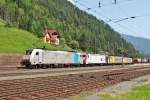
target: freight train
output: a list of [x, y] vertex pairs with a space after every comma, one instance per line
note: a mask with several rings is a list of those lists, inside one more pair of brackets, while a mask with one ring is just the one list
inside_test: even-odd
[[95, 65], [112, 65], [127, 64], [131, 64], [136, 60], [128, 57], [111, 56], [107, 55], [96, 54], [82, 53], [75, 52], [59, 51], [51, 51], [43, 49], [29, 49], [28, 51], [27, 49], [25, 56], [24, 54], [23, 59], [21, 63], [21, 64], [26, 66], [28, 68], [38, 68], [61, 67], [78, 66]]

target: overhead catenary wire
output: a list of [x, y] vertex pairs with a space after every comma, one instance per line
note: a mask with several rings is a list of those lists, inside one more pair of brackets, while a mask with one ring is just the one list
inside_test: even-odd
[[[133, 0], [115, 0], [117, 1], [113, 0], [112, 1], [114, 2], [108, 3], [103, 4], [102, 0], [99, 0], [98, 5], [97, 4], [92, 6], [93, 7], [88, 7], [94, 9], [110, 6], [120, 4], [131, 1], [135, 1]], [[74, 0], [74, 2], [83, 2], [83, 0]]]
[[[101, 16], [102, 17], [103, 17], [113, 23], [124, 29], [130, 31], [128, 32], [136, 33], [138, 33], [133, 30], [129, 28], [118, 23], [112, 20], [114, 19], [107, 16], [105, 16], [105, 15], [101, 13], [96, 11], [97, 10], [94, 10], [91, 8], [85, 5], [78, 1], [75, 2], [77, 3], [81, 6], [85, 8], [87, 9], [85, 10], [90, 10], [90, 11], [95, 13]], [[105, 22], [107, 22], [106, 19]], [[102, 12], [102, 11], [101, 10], [101, 12]]]
[[[77, 3], [84, 8], [86, 8], [83, 10], [87, 11], [91, 11], [95, 13], [97, 13], [97, 11], [92, 9], [92, 8], [87, 6], [83, 4], [78, 1], [75, 2]], [[104, 15], [105, 14], [99, 13], [98, 12], [99, 15], [109, 20], [111, 20], [111, 19]]]
[[[114, 21], [118, 23], [123, 21], [126, 20], [134, 19], [144, 17], [150, 16], [150, 13], [146, 14], [144, 14], [136, 16], [132, 16], [118, 19], [119, 20], [116, 20]], [[143, 27], [137, 25], [133, 25], [132, 23], [132, 29], [135, 28], [137, 28], [135, 29], [139, 31], [137, 32], [143, 32], [144, 29], [140, 29]], [[118, 10], [120, 10], [122, 14], [126, 15], [124, 16], [129, 16], [129, 14], [122, 8], [118, 6], [114, 6], [118, 8]]]
[[136, 19], [137, 18], [150, 16], [150, 12], [149, 14], [140, 15], [138, 16], [134, 16], [123, 18], [120, 19], [114, 22], [118, 22], [123, 21], [129, 19]]
[[[113, 19], [107, 21], [109, 22], [114, 20], [114, 22], [118, 22], [123, 21], [129, 19], [133, 19], [137, 18], [150, 16], [150, 13], [146, 14], [134, 16], [127, 17], [118, 19]], [[91, 7], [86, 6], [82, 4], [84, 2], [81, 0], [76, 0], [74, 1], [82, 6], [88, 8], [85, 10], [92, 10], [90, 9], [94, 10], [95, 9], [95, 6]], [[113, 1], [118, 3], [121, 2], [134, 1], [132, 0], [117, 0]], [[99, 0], [98, 5], [96, 8], [101, 8], [102, 6], [101, 0]], [[118, 9], [121, 10], [121, 8]], [[82, 2], [82, 3], [81, 4], [81, 2]], [[111, 4], [112, 4], [112, 3], [111, 2]], [[116, 7], [117, 7], [117, 6], [116, 5]], [[96, 11], [94, 11], [94, 12], [95, 12]], [[104, 15], [103, 14], [103, 16], [104, 16]]]

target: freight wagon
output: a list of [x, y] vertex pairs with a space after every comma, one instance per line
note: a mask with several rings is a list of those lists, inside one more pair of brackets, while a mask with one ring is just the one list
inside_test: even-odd
[[132, 58], [124, 57], [123, 58], [123, 63], [126, 64], [132, 64], [133, 63], [133, 59]]
[[93, 54], [88, 54], [86, 59], [86, 63], [84, 64], [97, 64], [100, 65], [98, 64], [103, 65], [108, 63], [108, 56], [107, 55]]

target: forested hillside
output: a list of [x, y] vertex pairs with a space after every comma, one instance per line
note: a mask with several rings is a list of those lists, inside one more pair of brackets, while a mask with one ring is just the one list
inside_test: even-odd
[[17, 27], [28, 31], [31, 32], [39, 37], [42, 37], [44, 29], [47, 28], [51, 29], [55, 29], [59, 31], [61, 36], [61, 44], [66, 44], [71, 48], [89, 52], [99, 52], [99, 50], [107, 50], [113, 54], [119, 55], [121, 51], [125, 52], [130, 56], [135, 56], [139, 55], [139, 52], [135, 50], [135, 48], [129, 43], [122, 39], [120, 35], [115, 31], [107, 24], [102, 21], [97, 20], [94, 16], [87, 14], [87, 13], [80, 10], [76, 7], [66, 0], [0, 0], [0, 17], [7, 22], [6, 26], [9, 27]]

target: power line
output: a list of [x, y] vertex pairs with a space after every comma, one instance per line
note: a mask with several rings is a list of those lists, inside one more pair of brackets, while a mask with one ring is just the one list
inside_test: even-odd
[[[129, 19], [133, 19], [141, 17], [145, 17], [150, 16], [150, 12], [149, 14], [147, 14], [136, 16], [127, 17], [118, 19], [110, 19], [106, 22], [108, 22], [115, 20], [113, 21], [117, 22], [123, 21]], [[84, 5], [81, 3], [80, 4], [81, 0], [79, 3], [79, 0], [75, 0], [75, 2], [76, 2], [82, 6], [88, 9], [85, 10], [91, 10], [92, 9], [93, 11], [95, 6], [93, 7], [88, 7]], [[122, 2], [125, 1], [123, 2], [128, 1], [134, 1], [132, 0], [122, 0], [118, 1], [116, 0], [113, 2], [117, 3], [115, 2]], [[98, 8], [99, 6], [99, 8], [103, 6], [101, 6], [101, 1], [99, 0], [98, 6], [99, 4]], [[101, 16], [105, 16], [105, 17], [107, 16], [103, 15]], [[121, 8], [118, 9], [121, 10]], [[95, 12], [95, 11], [94, 10], [94, 12]]]
[[[135, 19], [141, 17], [145, 17], [150, 16], [150, 13], [146, 14], [140, 15], [137, 16], [133, 16], [124, 18], [122, 18], [122, 22], [123, 21], [127, 19]], [[123, 9], [121, 7], [115, 6], [116, 7], [126, 16], [129, 16], [127, 12]], [[132, 25], [132, 30], [133, 28], [133, 27], [137, 29], [135, 30], [139, 30], [139, 32], [143, 32], [143, 28], [141, 31], [141, 27], [140, 27], [137, 25]], [[121, 19], [117, 20], [116, 21], [116, 22], [121, 22], [121, 20]], [[120, 21], [119, 21], [119, 20], [120, 20]]]
[[[89, 7], [83, 4], [78, 1], [75, 2], [77, 3], [81, 6], [85, 8], [86, 11], [91, 11], [95, 13], [97, 13], [97, 11], [92, 9], [92, 8]], [[98, 14], [105, 18], [109, 20], [112, 20], [110, 19], [106, 16], [100, 13]]]
[[[101, 13], [96, 11], [97, 10], [93, 10], [91, 7], [89, 10], [98, 14], [107, 19], [111, 22], [113, 22], [113, 23], [118, 25], [118, 26], [127, 30], [130, 32], [137, 33], [131, 29], [128, 28], [118, 23], [113, 21], [113, 19], [108, 17]], [[83, 7], [87, 8], [87, 11], [89, 7], [83, 4], [78, 1], [75, 3], [77, 3]]]
[[[121, 13], [125, 15], [125, 16], [129, 16], [127, 12], [123, 9], [121, 7], [115, 6], [116, 7], [121, 11]], [[137, 17], [131, 16], [133, 17], [128, 17], [117, 20], [114, 22], [119, 22], [124, 20], [133, 19]], [[133, 25], [132, 24], [132, 28], [133, 30], [133, 27], [135, 27], [137, 31], [137, 28]], [[130, 30], [129, 28], [125, 27], [126, 28], [129, 30]], [[131, 30], [131, 31], [132, 32], [134, 31]], [[138, 29], [140, 29], [139, 27]], [[136, 24], [136, 26], [137, 26], [137, 25]], [[123, 26], [122, 25], [122, 27], [123, 27]]]
[[150, 16], [150, 14], [145, 14], [143, 15], [138, 16], [134, 16], [123, 18], [119, 19], [116, 21], [114, 22], [119, 22], [129, 19], [136, 19], [137, 18]]
[[[89, 7], [93, 9], [100, 8], [108, 6], [115, 5], [127, 2], [132, 1], [134, 0], [111, 0], [114, 1], [114, 2], [103, 4], [101, 0], [99, 0], [98, 5], [94, 5], [93, 7]], [[74, 2], [84, 2], [81, 0], [74, 0]]]
[[150, 12], [149, 14], [140, 15], [138, 16], [134, 16], [137, 18], [141, 17], [145, 17], [150, 16]]

